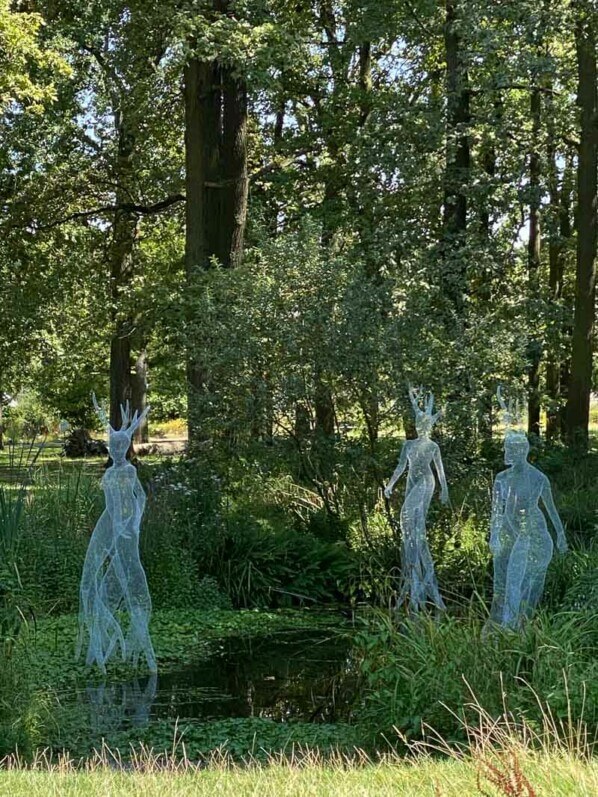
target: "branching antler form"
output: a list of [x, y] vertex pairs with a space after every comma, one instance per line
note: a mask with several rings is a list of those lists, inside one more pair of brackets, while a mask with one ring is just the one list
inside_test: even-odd
[[97, 414], [105, 428], [109, 428], [110, 425], [108, 416], [105, 409], [101, 407], [96, 398], [95, 392], [92, 392], [92, 399], [95, 410]]
[[502, 420], [507, 430], [516, 425], [518, 418], [519, 412], [518, 401], [514, 404], [513, 399], [509, 399], [508, 404], [505, 400], [502, 391], [502, 385], [498, 385], [496, 393], [496, 396], [502, 411]]
[[408, 387], [408, 393], [411, 404], [414, 411], [417, 414], [420, 410], [418, 399], [418, 394], [421, 392], [422, 388], [416, 388], [409, 384]]

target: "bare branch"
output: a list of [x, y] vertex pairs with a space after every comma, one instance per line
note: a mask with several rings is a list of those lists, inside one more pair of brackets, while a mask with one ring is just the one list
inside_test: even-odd
[[141, 205], [133, 203], [121, 203], [117, 205], [106, 205], [89, 210], [76, 212], [47, 224], [36, 226], [35, 230], [42, 231], [51, 229], [71, 221], [86, 219], [110, 213], [122, 212], [140, 215], [150, 215], [158, 213], [173, 205], [186, 200], [185, 194], [176, 194], [150, 205]]

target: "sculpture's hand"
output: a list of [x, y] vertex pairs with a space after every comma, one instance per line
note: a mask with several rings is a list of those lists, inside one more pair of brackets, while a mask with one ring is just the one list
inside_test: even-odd
[[386, 499], [390, 499], [390, 498], [392, 494], [393, 490], [392, 486], [389, 485], [385, 487], [384, 491], [384, 495]]
[[441, 491], [440, 499], [442, 504], [446, 505], [450, 502], [448, 490], [447, 488], [443, 488]]
[[566, 540], [564, 536], [559, 535], [557, 539], [557, 547], [558, 551], [562, 554], [566, 553], [568, 550], [568, 545]]

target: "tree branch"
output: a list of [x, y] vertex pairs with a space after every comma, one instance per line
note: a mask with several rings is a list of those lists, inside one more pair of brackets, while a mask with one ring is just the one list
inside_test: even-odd
[[123, 203], [116, 205], [107, 205], [85, 211], [76, 212], [47, 224], [41, 225], [34, 227], [38, 231], [44, 231], [54, 228], [70, 221], [85, 219], [109, 213], [123, 212], [140, 215], [150, 215], [158, 213], [177, 203], [186, 201], [185, 195], [181, 194], [175, 194], [150, 205], [141, 205], [133, 203]]

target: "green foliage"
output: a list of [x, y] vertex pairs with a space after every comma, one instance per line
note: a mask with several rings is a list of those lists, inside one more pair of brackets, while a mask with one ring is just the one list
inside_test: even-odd
[[0, 4], [0, 46], [2, 50], [2, 72], [0, 80], [0, 109], [3, 113], [13, 103], [17, 103], [31, 112], [36, 113], [42, 112], [46, 103], [55, 99], [56, 90], [51, 78], [52, 73], [66, 75], [71, 74], [71, 69], [66, 60], [56, 51], [41, 44], [40, 30], [43, 23], [42, 15], [35, 13], [26, 13], [22, 10], [16, 10], [10, 0], [3, 0]]
[[380, 614], [372, 617], [357, 638], [364, 687], [361, 720], [373, 735], [392, 732], [393, 726], [410, 739], [427, 736], [431, 729], [450, 741], [464, 737], [466, 723], [476, 724], [480, 706], [490, 717], [498, 718], [506, 712], [518, 719], [524, 717], [531, 726], [542, 729], [543, 711], [549, 710], [557, 723], [574, 726], [582, 720], [592, 729], [598, 720], [596, 697], [596, 653], [598, 649], [598, 615], [592, 611], [563, 611], [550, 614], [541, 612], [518, 634], [495, 631], [482, 634], [484, 617], [471, 608], [464, 616], [445, 616], [438, 620], [425, 617], [411, 620]]
[[[165, 720], [154, 722], [146, 728], [139, 728], [109, 734], [104, 743], [113, 748], [123, 751], [125, 758], [132, 757], [143, 748], [152, 750], [157, 754], [170, 753], [173, 748], [182, 750], [184, 744], [185, 754], [194, 760], [209, 759], [216, 752], [237, 761], [249, 758], [264, 762], [272, 755], [291, 752], [296, 747], [317, 750], [324, 756], [328, 753], [339, 752], [351, 752], [357, 741], [355, 730], [351, 725], [301, 722], [280, 723], [266, 718], [254, 717], [240, 717], [207, 722], [191, 721], [176, 722]], [[52, 746], [57, 750], [63, 746], [78, 758], [92, 755], [94, 748], [91, 740], [64, 731], [56, 733]]]
[[79, 586], [84, 558], [93, 527], [103, 508], [102, 496], [97, 475], [87, 473], [83, 466], [75, 468], [39, 471], [34, 478], [25, 513], [19, 564], [23, 585], [33, 605], [44, 611], [65, 612], [76, 610], [79, 602]]
[[217, 559], [212, 566], [221, 573], [226, 592], [236, 606], [286, 606], [298, 604], [327, 602], [342, 597], [354, 568], [354, 562], [345, 544], [324, 542], [310, 534], [273, 527], [266, 522], [255, 521], [239, 513], [228, 517], [226, 535]]

